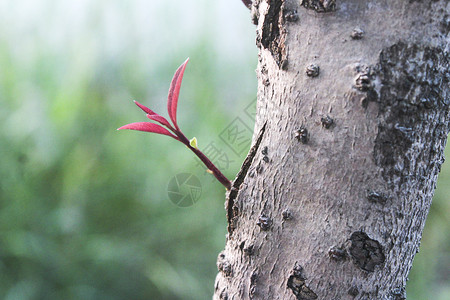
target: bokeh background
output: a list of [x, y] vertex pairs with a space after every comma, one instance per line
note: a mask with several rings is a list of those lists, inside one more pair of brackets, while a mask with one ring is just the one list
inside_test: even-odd
[[[145, 121], [145, 115], [131, 102], [134, 98], [166, 116], [167, 90], [174, 71], [189, 55], [191, 60], [186, 71], [179, 104], [179, 124], [188, 137], [197, 136], [200, 147], [215, 149], [227, 176], [233, 179], [246, 155], [233, 151], [222, 137], [224, 131], [236, 120], [252, 129], [256, 84], [255, 71], [257, 59], [254, 30], [248, 11], [239, 0], [156, 0], [152, 1], [98, 0], [2, 0], [0, 7], [0, 299], [12, 300], [43, 299], [210, 299], [213, 292], [217, 255], [224, 247], [226, 228], [223, 187], [204, 172], [192, 154], [181, 145], [166, 137], [137, 132], [114, 130], [119, 126], [132, 122]], [[422, 241], [421, 251], [416, 257], [407, 287], [408, 299], [450, 299], [449, 225], [450, 165], [446, 163], [443, 168]], [[167, 188], [170, 180], [180, 173], [193, 174], [201, 183], [201, 194], [192, 206], [181, 208], [169, 200]], [[252, 134], [248, 129], [244, 134], [248, 140]]]

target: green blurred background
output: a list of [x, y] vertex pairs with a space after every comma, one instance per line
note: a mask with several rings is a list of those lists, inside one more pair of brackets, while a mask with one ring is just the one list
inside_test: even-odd
[[[197, 136], [200, 148], [213, 144], [228, 161], [222, 168], [229, 178], [234, 178], [245, 155], [235, 154], [219, 136], [236, 119], [253, 129], [251, 113], [255, 101], [257, 52], [253, 27], [248, 11], [239, 0], [171, 0], [159, 1], [91, 0], [7, 0], [0, 2], [0, 166], [0, 299], [210, 299], [213, 292], [217, 254], [224, 247], [226, 230], [223, 187], [211, 178], [183, 146], [166, 137], [137, 132], [114, 130], [119, 126], [132, 122], [145, 121], [145, 116], [131, 101], [136, 99], [166, 116], [167, 90], [174, 71], [189, 55], [191, 60], [186, 71], [179, 104], [179, 124], [188, 137]], [[421, 251], [416, 257], [407, 288], [409, 299], [449, 299], [449, 223], [450, 167], [447, 162], [443, 167], [435, 197], [423, 237]], [[201, 181], [202, 193], [196, 205], [181, 209], [169, 200], [167, 189], [170, 179], [181, 173], [192, 173]]]

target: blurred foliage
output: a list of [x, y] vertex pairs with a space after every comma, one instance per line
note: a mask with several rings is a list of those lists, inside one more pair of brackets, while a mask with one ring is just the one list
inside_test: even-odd
[[[146, 116], [130, 101], [136, 99], [165, 115], [167, 90], [174, 70], [189, 55], [191, 60], [186, 71], [179, 104], [179, 123], [185, 134], [198, 137], [200, 149], [212, 143], [231, 159], [223, 171], [233, 179], [244, 157], [234, 154], [220, 138], [221, 133], [236, 117], [253, 129], [252, 119], [243, 111], [253, 105], [256, 89], [254, 31], [247, 12], [240, 1], [155, 1], [151, 2], [89, 1], [11, 1], [0, 2], [0, 169], [0, 299], [210, 299], [213, 290], [216, 256], [224, 246], [226, 229], [223, 187], [209, 176], [186, 149], [167, 137], [135, 132], [117, 132], [115, 128], [131, 122], [144, 121]], [[449, 222], [450, 168], [445, 163], [424, 234], [421, 250], [415, 261], [408, 287], [409, 299], [449, 299]], [[193, 207], [181, 208], [168, 201], [167, 184], [172, 177], [183, 172], [193, 173], [202, 181], [201, 199]]]

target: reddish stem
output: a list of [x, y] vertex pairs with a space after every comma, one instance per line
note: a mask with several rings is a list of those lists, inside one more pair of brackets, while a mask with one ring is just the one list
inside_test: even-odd
[[179, 131], [175, 130], [174, 132], [179, 138], [181, 142], [187, 146], [190, 150], [194, 152], [197, 156], [205, 165], [212, 173], [219, 182], [223, 185], [224, 185], [227, 190], [231, 190], [231, 183], [215, 165], [207, 158], [205, 154], [204, 154], [197, 148], [195, 148], [190, 145], [190, 141], [184, 136], [184, 134]]
[[231, 189], [231, 183], [215, 165], [198, 149], [193, 147], [189, 145], [188, 148], [192, 150], [205, 165], [213, 174], [220, 183], [225, 186], [226, 189], [229, 190]]

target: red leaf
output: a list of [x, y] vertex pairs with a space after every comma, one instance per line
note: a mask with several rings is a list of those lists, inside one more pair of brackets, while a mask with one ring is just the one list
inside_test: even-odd
[[117, 129], [118, 130], [126, 129], [133, 130], [148, 132], [149, 132], [166, 135], [178, 140], [178, 137], [177, 137], [161, 126], [153, 123], [147, 122], [139, 122], [135, 123], [131, 123], [123, 126]]
[[169, 116], [173, 123], [176, 129], [179, 130], [179, 128], [177, 124], [176, 116], [177, 110], [178, 98], [184, 71], [189, 60], [189, 57], [176, 71], [173, 78], [169, 89], [168, 100], [168, 110]]
[[160, 115], [156, 113], [152, 111], [152, 110], [136, 101], [137, 100], [133, 100], [136, 105], [140, 108], [146, 113], [152, 115]]
[[148, 119], [153, 120], [163, 125], [168, 127], [169, 129], [173, 130], [173, 128], [169, 122], [165, 118], [161, 116], [156, 114], [156, 115], [147, 114], [147, 118], [150, 118]]
[[168, 127], [168, 128], [172, 129], [172, 127], [168, 121], [163, 117], [153, 111], [147, 107], [134, 100], [134, 103], [145, 112], [147, 113], [147, 117], [152, 120], [156, 121], [161, 124]]

